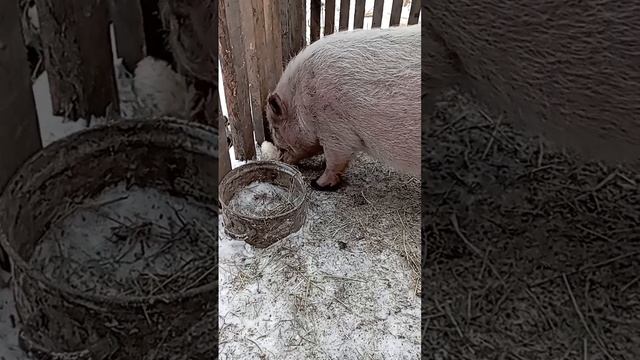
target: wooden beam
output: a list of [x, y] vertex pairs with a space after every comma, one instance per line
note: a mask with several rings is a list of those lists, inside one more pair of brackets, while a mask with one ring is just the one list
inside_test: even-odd
[[325, 5], [325, 14], [324, 35], [326, 36], [334, 33], [335, 29], [335, 0], [326, 0]]
[[289, 19], [288, 17], [289, 25], [289, 35], [291, 43], [290, 48], [289, 59], [295, 57], [306, 45], [306, 0], [289, 0]]
[[141, 4], [139, 0], [111, 0], [111, 17], [114, 27], [116, 47], [118, 56], [122, 58], [124, 66], [128, 71], [133, 73], [137, 64], [145, 55], [145, 38], [142, 9]]
[[279, 15], [278, 19], [280, 23], [280, 33], [283, 68], [284, 69], [290, 58], [291, 48], [290, 24], [289, 19], [289, 0], [274, 0], [279, 2]]
[[374, 4], [374, 8], [372, 22], [372, 28], [380, 28], [382, 23], [382, 19], [384, 7], [384, 0], [375, 0]]
[[239, 3], [235, 0], [219, 0], [219, 31], [220, 51], [225, 95], [231, 127], [231, 134], [236, 159], [243, 161], [254, 159], [256, 155], [249, 98], [247, 70], [245, 65], [244, 50]]
[[[247, 0], [239, 2], [240, 15], [244, 47], [242, 50], [245, 56], [245, 62], [247, 70], [248, 83], [250, 98], [250, 102], [251, 106], [253, 127], [256, 141], [260, 144], [264, 141], [263, 109], [263, 105], [266, 101], [267, 94], [263, 94], [264, 88], [262, 82], [264, 71], [260, 57], [264, 54], [264, 18], [261, 28], [256, 8], [258, 4], [263, 5], [261, 0]], [[263, 14], [262, 5], [259, 10]]]
[[321, 0], [310, 0], [310, 43], [317, 41], [320, 37], [321, 5], [322, 5]]
[[354, 14], [354, 29], [362, 29], [364, 24], [365, 8], [366, 0], [356, 0], [356, 2]]
[[391, 11], [390, 21], [389, 25], [390, 27], [397, 26], [398, 26], [400, 22], [403, 4], [403, 0], [393, 0]]
[[348, 30], [349, 22], [349, 20], [350, 0], [341, 0], [340, 3], [339, 24], [339, 31], [344, 31]]
[[271, 137], [269, 133], [269, 129], [266, 118], [266, 104], [271, 84], [277, 82], [278, 78], [275, 76], [275, 72], [271, 71], [269, 61], [264, 59], [265, 55], [269, 53], [269, 49], [267, 45], [266, 21], [264, 4], [263, 0], [252, 0], [253, 11], [254, 11], [255, 28], [258, 29], [256, 35], [256, 50], [259, 57], [258, 62], [260, 66], [260, 71], [261, 75], [260, 82], [261, 95], [260, 99], [260, 107], [262, 118], [262, 134], [259, 138], [257, 134], [256, 135], [259, 143], [265, 140], [271, 141]]
[[81, 118], [89, 119], [93, 116], [100, 117], [106, 116], [109, 110], [115, 112], [119, 111], [119, 105], [114, 72], [109, 25], [109, 8], [106, 0], [88, 0], [80, 2], [73, 0], [36, 0], [40, 23], [40, 32], [45, 50], [45, 66], [49, 79], [53, 109], [54, 114], [74, 120]]
[[[32, 88], [29, 65], [20, 23], [21, 16], [18, 5], [18, 0], [5, 0], [0, 2], [0, 80], [0, 133], [0, 192], [2, 192], [13, 175], [27, 159], [40, 150], [42, 146], [36, 109]], [[7, 256], [3, 249], [0, 249], [0, 267], [6, 270], [10, 270]]]
[[421, 2], [421, 0], [413, 0], [411, 4], [410, 13], [409, 11], [408, 25], [412, 25], [417, 24], [420, 16]]
[[280, 2], [272, 0], [264, 0], [265, 23], [266, 35], [266, 41], [268, 52], [268, 59], [269, 73], [273, 75], [269, 84], [269, 91], [272, 91], [275, 87], [283, 69], [282, 48], [282, 40], [280, 36], [281, 31], [280, 26]]

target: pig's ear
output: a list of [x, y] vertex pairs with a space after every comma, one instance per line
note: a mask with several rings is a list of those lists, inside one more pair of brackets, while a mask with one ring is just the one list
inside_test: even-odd
[[278, 119], [283, 119], [286, 109], [284, 104], [282, 100], [278, 94], [276, 93], [271, 93], [268, 97], [268, 105], [270, 108], [274, 116]]

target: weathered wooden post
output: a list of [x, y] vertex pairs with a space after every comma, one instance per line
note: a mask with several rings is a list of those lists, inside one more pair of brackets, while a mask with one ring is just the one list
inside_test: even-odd
[[[325, 5], [325, 11], [324, 34], [326, 36], [332, 34], [335, 30], [335, 0], [326, 0]], [[377, 0], [382, 1], [384, 0]]]
[[235, 156], [239, 160], [249, 160], [254, 159], [256, 154], [250, 105], [249, 98], [247, 70], [244, 55], [245, 48], [240, 16], [240, 4], [234, 0], [220, 0], [219, 11], [219, 30], [220, 52], [225, 94], [231, 127]]
[[297, 55], [306, 45], [306, 0], [289, 0], [289, 36], [291, 44], [290, 47], [289, 59], [290, 59]]
[[37, 0], [42, 40], [45, 52], [45, 66], [49, 79], [53, 109], [54, 114], [74, 120], [81, 118], [89, 119], [93, 116], [100, 117], [107, 115], [109, 110], [115, 112], [119, 111], [119, 105], [114, 72], [109, 26], [109, 7], [108, 0]]
[[372, 22], [372, 28], [380, 28], [382, 23], [383, 10], [384, 6], [384, 0], [375, 0], [374, 3], [373, 15]]
[[366, 0], [356, 0], [356, 2], [354, 12], [354, 29], [362, 29], [364, 25], [365, 8]]
[[411, 4], [410, 10], [409, 14], [408, 25], [412, 25], [417, 24], [420, 16], [421, 2], [421, 0], [413, 0]]
[[321, 0], [310, 0], [310, 42], [312, 43], [320, 39], [320, 31], [321, 9], [321, 4], [322, 6]]
[[[18, 0], [5, 0], [0, 2], [0, 164], [0, 192], [2, 192], [11, 177], [25, 161], [42, 147], [37, 115], [30, 77], [29, 65], [20, 25], [20, 15]], [[3, 249], [0, 249], [0, 265], [3, 269], [8, 270], [8, 260]]]
[[399, 24], [401, 19], [401, 15], [403, 6], [403, 0], [393, 0], [389, 26], [391, 27], [400, 25]]
[[248, 0], [239, 2], [242, 22], [241, 26], [244, 37], [244, 47], [243, 52], [245, 56], [252, 113], [252, 119], [256, 142], [261, 144], [265, 139], [264, 112], [264, 107], [266, 102], [267, 94], [266, 78], [268, 73], [262, 58], [265, 54], [266, 48], [265, 44], [266, 40], [263, 3], [262, 0]]
[[342, 0], [340, 1], [339, 22], [339, 31], [344, 31], [348, 30], [349, 21], [350, 1], [351, 0]]
[[269, 72], [273, 74], [272, 78], [270, 80], [269, 89], [272, 90], [276, 85], [280, 77], [283, 70], [283, 55], [281, 34], [280, 11], [280, 1], [276, 0], [264, 0], [266, 39], [269, 59]]

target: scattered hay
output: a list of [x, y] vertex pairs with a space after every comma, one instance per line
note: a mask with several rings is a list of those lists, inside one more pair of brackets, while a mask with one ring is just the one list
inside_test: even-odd
[[[265, 249], [252, 248], [239, 241], [231, 241], [220, 227], [219, 318], [220, 340], [220, 359], [390, 359], [420, 359], [420, 344], [419, 299], [420, 217], [419, 181], [396, 174], [365, 156], [359, 156], [347, 170], [345, 186], [335, 192], [310, 191], [308, 219], [302, 230]], [[302, 163], [300, 169], [308, 183], [323, 172], [322, 161], [318, 158]]]
[[212, 236], [215, 232], [215, 225], [208, 225], [215, 214], [209, 209], [200, 208], [188, 200], [167, 195], [151, 189], [134, 188], [129, 190], [119, 186], [106, 191], [92, 202], [81, 205], [52, 226], [45, 234], [29, 260], [33, 267], [54, 281], [80, 291], [109, 296], [149, 296], [183, 292], [210, 283], [214, 268], [215, 240]]
[[597, 163], [583, 161], [569, 152], [552, 148], [544, 142], [514, 130], [510, 124], [489, 118], [473, 104], [453, 93], [429, 130], [425, 159], [428, 173], [423, 190], [426, 221], [422, 222], [429, 241], [425, 277], [430, 285], [424, 303], [425, 338], [428, 359], [640, 359], [640, 337], [637, 330], [640, 322], [640, 212], [640, 175], [622, 167], [613, 168]]

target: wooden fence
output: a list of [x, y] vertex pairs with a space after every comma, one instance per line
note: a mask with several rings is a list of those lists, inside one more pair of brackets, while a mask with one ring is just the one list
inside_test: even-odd
[[[200, 5], [192, 14], [180, 8], [185, 14], [167, 16], [188, 16], [209, 11], [217, 22], [217, 1], [197, 0], [71, 0], [36, 0], [40, 30], [38, 35], [41, 39], [44, 67], [47, 72], [54, 115], [73, 120], [119, 114], [119, 101], [113, 59], [113, 50], [117, 52], [127, 70], [133, 72], [138, 61], [148, 55], [174, 63], [173, 48], [166, 46], [169, 33], [159, 16], [161, 4], [169, 4], [165, 12], [170, 12], [182, 3], [187, 4], [190, 9]], [[15, 170], [32, 154], [39, 150], [41, 145], [37, 115], [30, 79], [30, 68], [27, 58], [22, 34], [20, 0], [7, 0], [0, 3], [0, 141], [0, 189], [2, 189]], [[187, 81], [208, 81], [208, 91], [215, 94], [208, 106], [216, 109], [208, 117], [192, 118], [190, 120], [206, 123], [214, 127], [218, 126], [215, 98], [217, 98], [217, 43], [207, 40], [200, 43], [211, 44], [209, 48], [197, 46], [187, 54], [194, 57], [211, 59], [203, 65], [210, 68], [210, 80], [182, 71]], [[113, 25], [116, 49], [111, 48], [110, 25]], [[217, 38], [217, 26], [210, 26], [215, 31], [202, 36]], [[198, 36], [179, 28], [181, 37]]]
[[[275, 87], [288, 61], [307, 45], [306, 34], [307, 28], [306, 9], [309, 4], [309, 42], [320, 40], [322, 29], [325, 37], [337, 31], [347, 31], [352, 16], [354, 29], [360, 29], [364, 27], [366, 0], [356, 0], [351, 14], [351, 0], [341, 0], [336, 29], [336, 0], [326, 0], [323, 5], [322, 0], [248, 0], [244, 1], [220, 0], [219, 45], [225, 98], [228, 111], [230, 128], [235, 158], [242, 161], [255, 159], [256, 153], [255, 144], [269, 138], [264, 109], [268, 92]], [[390, 6], [389, 26], [400, 26], [403, 7], [410, 3], [407, 25], [418, 24], [421, 6], [421, 0], [374, 0], [371, 28], [381, 27], [385, 5]], [[230, 169], [231, 165], [228, 148], [224, 152], [226, 143], [226, 127], [220, 122], [220, 180]], [[321, 20], [324, 13], [324, 26], [321, 26]]]
[[[204, 123], [217, 128], [219, 106], [217, 88], [217, 43], [210, 40], [217, 38], [217, 0], [36, 0], [36, 4], [40, 29], [38, 35], [41, 40], [44, 66], [48, 77], [54, 115], [74, 120], [118, 114], [119, 102], [112, 51], [116, 50], [128, 70], [133, 71], [139, 60], [146, 56], [152, 56], [175, 64], [179, 71], [203, 96], [204, 109], [198, 113], [194, 111], [188, 120]], [[4, 188], [17, 169], [32, 155], [41, 149], [42, 144], [31, 79], [31, 74], [21, 20], [23, 0], [0, 0], [0, 192]], [[179, 42], [167, 43], [174, 31], [179, 31]], [[186, 66], [173, 55], [179, 47], [184, 62], [192, 62]], [[116, 49], [112, 49], [110, 25], [114, 28]], [[0, 258], [0, 266], [7, 267], [6, 259]], [[180, 28], [191, 25], [192, 29]], [[170, 32], [167, 24], [171, 20]], [[180, 24], [175, 30], [173, 24]]]

